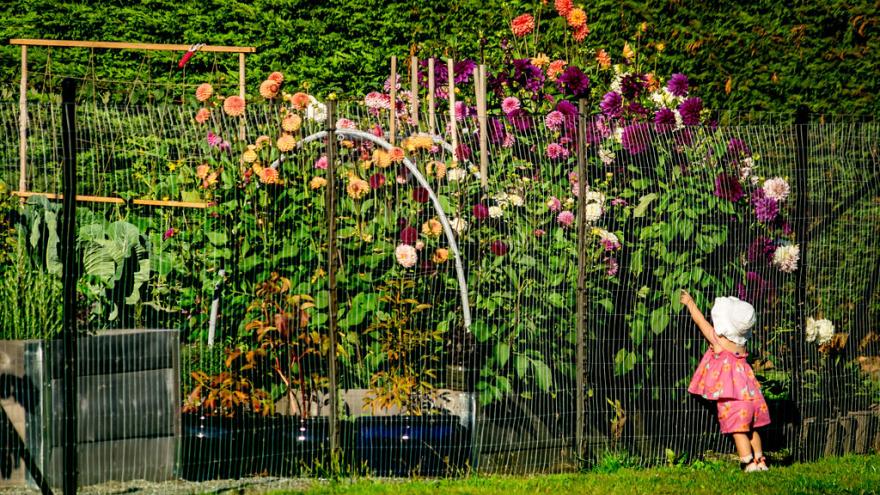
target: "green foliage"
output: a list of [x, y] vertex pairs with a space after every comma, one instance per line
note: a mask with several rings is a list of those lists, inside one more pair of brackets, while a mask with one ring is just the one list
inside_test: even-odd
[[0, 339], [43, 339], [52, 338], [60, 333], [62, 325], [62, 286], [60, 276], [46, 271], [43, 267], [35, 266], [29, 259], [22, 245], [12, 253], [10, 258], [0, 272]]
[[[508, 22], [518, 13], [542, 11], [540, 30], [564, 22], [553, 13], [553, 3], [488, 1], [384, 2], [380, 6], [360, 0], [320, 3], [300, 0], [203, 2], [160, 0], [132, 4], [112, 1], [58, 2], [43, 0], [12, 0], [0, 25], [0, 38], [51, 38], [166, 43], [205, 42], [216, 45], [256, 46], [257, 52], [246, 59], [249, 72], [260, 74], [282, 69], [296, 87], [305, 83], [323, 94], [334, 92], [356, 97], [374, 88], [387, 77], [389, 56], [407, 57], [412, 46], [417, 56], [487, 57], [490, 65], [499, 63], [501, 38], [511, 38]], [[880, 83], [873, 75], [878, 62], [880, 7], [873, 3], [841, 1], [789, 3], [766, 0], [707, 10], [703, 2], [689, 1], [651, 3], [603, 0], [586, 5], [591, 33], [585, 42], [590, 51], [601, 48], [618, 54], [624, 43], [638, 37], [644, 51], [656, 58], [655, 73], [683, 72], [692, 78], [709, 107], [744, 115], [753, 112], [791, 112], [801, 103], [818, 113], [878, 114]], [[121, 51], [51, 50], [33, 48], [29, 52], [30, 77], [39, 91], [59, 88], [57, 78], [66, 75], [124, 83], [99, 83], [94, 91], [126, 99], [135, 91], [148, 99], [163, 98], [167, 84], [180, 85], [212, 73], [215, 84], [231, 88], [237, 83], [237, 56], [198, 53], [183, 72], [175, 67], [181, 53]], [[0, 46], [0, 80], [14, 88], [19, 76], [18, 46]], [[550, 38], [560, 54], [573, 42], [557, 34]], [[254, 90], [260, 81], [250, 76], [249, 84]], [[170, 93], [180, 98], [181, 88]]]
[[100, 302], [95, 309], [102, 320], [126, 327], [131, 321], [131, 312], [124, 311], [123, 307], [137, 305], [141, 300], [142, 287], [149, 281], [151, 271], [150, 262], [150, 242], [135, 225], [125, 221], [106, 222], [89, 214], [82, 214], [78, 220], [84, 222], [78, 227], [77, 248], [81, 254], [82, 274], [80, 281], [85, 290], [87, 296]]
[[[786, 495], [792, 493], [874, 493], [880, 481], [877, 465], [880, 460], [877, 455], [823, 458], [815, 462], [773, 467], [766, 473], [743, 474], [735, 461], [700, 466], [696, 464], [683, 468], [678, 466], [641, 469], [618, 467], [608, 471], [579, 474], [552, 474], [537, 476], [474, 476], [462, 479], [432, 480], [414, 480], [392, 484], [394, 492], [406, 495], [441, 493], [464, 493], [480, 495], [514, 495], [540, 493], [568, 493], [608, 495], [671, 493], [715, 494], [720, 493], [749, 493], [775, 495]], [[389, 482], [368, 479], [340, 483], [313, 482], [307, 489], [297, 488], [296, 493], [321, 494], [355, 494], [366, 495], [389, 492]], [[276, 495], [294, 493], [290, 488], [272, 492]], [[618, 460], [609, 460], [609, 466], [615, 466]]]

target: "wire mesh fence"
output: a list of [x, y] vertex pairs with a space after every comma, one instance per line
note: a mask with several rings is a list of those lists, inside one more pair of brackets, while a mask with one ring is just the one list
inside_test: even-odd
[[[33, 473], [22, 458], [58, 485], [62, 466], [57, 420], [63, 413], [58, 339], [62, 326], [61, 273], [75, 269], [77, 284], [79, 482], [84, 485], [114, 479], [193, 479], [313, 475], [341, 470], [397, 476], [453, 476], [470, 471], [532, 473], [578, 470], [609, 455], [628, 455], [647, 465], [733, 449], [717, 429], [714, 405], [686, 392], [706, 344], [678, 302], [679, 289], [688, 289], [705, 313], [716, 296], [733, 295], [752, 303], [759, 314], [748, 355], [769, 404], [773, 424], [763, 430], [766, 447], [801, 459], [876, 448], [878, 437], [877, 243], [878, 125], [865, 122], [686, 127], [625, 126], [572, 112], [545, 118], [490, 116], [485, 124], [486, 177], [481, 177], [481, 121], [465, 109], [430, 133], [403, 114], [392, 134], [385, 110], [343, 103], [329, 121], [326, 107], [305, 97], [274, 105], [201, 112], [182, 106], [113, 106], [92, 102], [78, 105], [76, 245], [60, 243], [63, 154], [59, 104], [28, 105], [28, 136], [21, 161], [18, 106], [0, 105], [2, 174], [4, 193], [2, 338], [5, 428], [3, 483], [21, 483]], [[75, 248], [79, 266], [62, 267], [61, 252]]]

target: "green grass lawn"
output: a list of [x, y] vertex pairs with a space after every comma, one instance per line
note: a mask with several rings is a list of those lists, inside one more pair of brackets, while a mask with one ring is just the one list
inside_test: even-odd
[[499, 494], [508, 495], [541, 493], [567, 495], [591, 494], [627, 494], [638, 493], [659, 494], [797, 494], [808, 493], [857, 494], [880, 493], [880, 455], [822, 459], [818, 462], [774, 467], [769, 472], [744, 474], [734, 464], [725, 462], [700, 463], [696, 465], [642, 469], [619, 469], [612, 472], [552, 475], [539, 475], [524, 477], [502, 476], [482, 476], [445, 480], [400, 480], [361, 478], [349, 481], [316, 481], [304, 492], [282, 491], [273, 493], [303, 493], [318, 494], [329, 493], [362, 494], [390, 493], [401, 494]]

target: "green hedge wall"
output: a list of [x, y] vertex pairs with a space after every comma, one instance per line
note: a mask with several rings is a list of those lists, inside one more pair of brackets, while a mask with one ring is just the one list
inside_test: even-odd
[[[542, 7], [540, 2], [484, 0], [385, 1], [347, 0], [330, 2], [291, 0], [258, 0], [251, 2], [232, 0], [145, 0], [134, 6], [128, 0], [68, 2], [49, 0], [8, 0], [0, 24], [0, 39], [41, 38], [239, 45], [256, 46], [258, 53], [248, 58], [249, 82], [254, 88], [269, 70], [280, 70], [296, 82], [308, 82], [317, 94], [333, 91], [354, 98], [378, 86], [387, 74], [389, 55], [407, 56], [414, 45], [419, 56], [479, 57], [481, 35], [486, 41], [484, 53], [490, 63], [500, 55], [499, 40], [509, 35], [508, 22], [516, 14], [543, 9], [545, 20], [553, 11], [553, 1]], [[654, 58], [658, 74], [687, 73], [711, 108], [743, 112], [791, 112], [800, 104], [806, 104], [814, 113], [871, 116], [878, 114], [880, 80], [877, 76], [880, 23], [880, 2], [836, 0], [787, 2], [767, 0], [742, 2], [594, 0], [585, 4], [591, 29], [586, 45], [619, 54], [625, 40], [633, 41], [642, 21], [649, 26], [641, 38], [642, 53]], [[30, 49], [30, 69], [38, 90], [46, 79], [44, 75], [94, 77], [100, 80], [121, 81], [126, 88], [133, 82], [164, 84], [196, 83], [214, 73], [214, 82], [236, 83], [237, 57], [198, 54], [185, 74], [175, 68], [179, 54], [95, 51], [93, 58], [89, 50]], [[19, 48], [4, 43], [0, 50], [0, 74], [4, 98], [14, 98], [19, 71]], [[656, 43], [666, 45], [658, 54]]]

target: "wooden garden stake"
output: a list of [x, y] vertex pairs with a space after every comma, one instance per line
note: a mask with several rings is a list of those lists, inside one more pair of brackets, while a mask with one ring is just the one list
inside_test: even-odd
[[453, 151], [453, 158], [454, 162], [458, 163], [458, 146], [456, 124], [455, 99], [454, 65], [453, 59], [447, 59], [448, 79], [448, 91], [449, 113], [449, 120], [451, 139], [451, 144]]
[[419, 92], [418, 85], [418, 58], [414, 56], [411, 59], [411, 110], [412, 124], [416, 130], [419, 126], [419, 100], [418, 96]]
[[27, 100], [27, 83], [28, 79], [27, 64], [27, 45], [21, 45], [21, 72], [20, 91], [19, 108], [20, 112], [19, 119], [19, 158], [20, 172], [19, 191], [27, 191], [27, 179], [26, 175], [27, 169], [27, 127], [28, 123]]
[[429, 121], [428, 124], [430, 134], [437, 134], [436, 124], [435, 105], [435, 60], [433, 57], [428, 59], [428, 92], [427, 99], [429, 116], [428, 114]]
[[586, 290], [585, 286], [586, 270], [585, 250], [586, 246], [586, 222], [585, 218], [586, 172], [585, 156], [586, 146], [585, 132], [586, 120], [586, 99], [580, 99], [579, 104], [577, 135], [577, 164], [578, 184], [577, 227], [577, 256], [578, 264], [576, 324], [577, 338], [576, 347], [576, 452], [579, 458], [583, 458], [583, 450], [585, 395], [585, 324]]
[[327, 158], [327, 184], [325, 190], [325, 203], [328, 232], [328, 241], [327, 264], [329, 301], [328, 308], [329, 313], [328, 318], [329, 343], [328, 360], [329, 400], [329, 425], [330, 447], [332, 455], [338, 454], [338, 426], [337, 409], [338, 403], [337, 390], [338, 386], [337, 367], [337, 335], [336, 252], [335, 213], [335, 172], [336, 136], [335, 132], [336, 102], [334, 97], [327, 100], [328, 117], [327, 122], [326, 152]]
[[488, 140], [487, 131], [488, 127], [487, 116], [487, 98], [485, 82], [486, 66], [482, 64], [478, 66], [475, 76], [475, 82], [480, 139], [479, 143], [480, 149], [480, 169], [481, 187], [486, 191], [488, 187]]
[[396, 138], [396, 92], [397, 70], [397, 57], [392, 55], [391, 60], [390, 98], [390, 113], [389, 117], [390, 121], [389, 128], [389, 141], [391, 144], [395, 144]]

